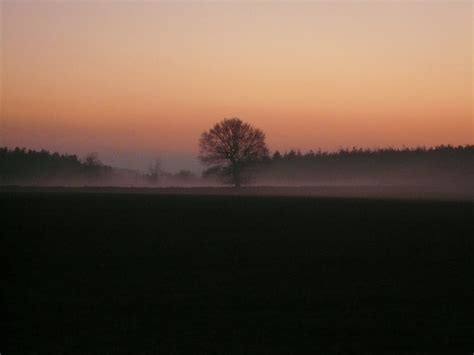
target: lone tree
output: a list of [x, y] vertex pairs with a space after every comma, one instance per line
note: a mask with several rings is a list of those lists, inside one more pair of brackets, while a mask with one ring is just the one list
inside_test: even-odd
[[99, 159], [98, 153], [94, 152], [90, 152], [92, 153], [87, 153], [84, 159], [84, 163], [87, 167], [92, 168], [94, 168], [102, 166], [102, 164], [100, 160]]
[[264, 158], [268, 157], [268, 149], [265, 142], [265, 134], [259, 129], [254, 128], [250, 124], [242, 122], [239, 118], [226, 119], [216, 124], [209, 131], [202, 133], [199, 143], [200, 151], [199, 157], [202, 162], [210, 167], [209, 170], [214, 171], [218, 171], [232, 183], [237, 187], [240, 187], [243, 181], [243, 173], [248, 171], [249, 166], [253, 163]]
[[158, 183], [159, 180], [162, 174], [162, 166], [160, 158], [156, 158], [150, 165], [148, 171], [147, 177], [150, 182], [154, 184]]

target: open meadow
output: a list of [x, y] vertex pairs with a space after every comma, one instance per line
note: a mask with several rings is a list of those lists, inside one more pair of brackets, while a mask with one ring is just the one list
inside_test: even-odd
[[5, 272], [2, 284], [3, 302], [0, 353], [5, 354], [177, 354], [185, 352], [199, 354], [264, 354], [308, 352], [333, 353], [472, 353], [474, 349], [474, 272], [473, 201], [409, 200], [401, 199], [212, 194], [148, 193], [129, 190], [110, 191], [71, 189], [3, 189], [0, 193], [2, 233], [0, 250]]

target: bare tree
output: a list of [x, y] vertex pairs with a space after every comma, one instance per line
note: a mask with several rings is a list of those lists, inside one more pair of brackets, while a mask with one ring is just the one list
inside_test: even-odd
[[226, 177], [230, 178], [230, 182], [237, 187], [241, 186], [244, 172], [248, 172], [248, 169], [251, 164], [268, 156], [268, 149], [265, 142], [265, 134], [259, 129], [254, 128], [250, 124], [242, 122], [239, 118], [226, 119], [216, 124], [209, 131], [202, 133], [199, 143], [200, 151], [199, 159], [211, 169], [220, 171]]
[[98, 153], [94, 152], [92, 152], [86, 154], [84, 160], [85, 165], [89, 167], [98, 167], [102, 165], [101, 161], [99, 160]]
[[150, 165], [148, 171], [148, 175], [147, 175], [150, 182], [155, 184], [159, 181], [160, 177], [162, 174], [162, 167], [161, 160], [157, 157]]

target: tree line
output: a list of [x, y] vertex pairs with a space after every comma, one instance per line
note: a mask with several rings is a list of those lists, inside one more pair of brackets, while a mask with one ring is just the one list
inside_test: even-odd
[[62, 154], [45, 150], [34, 150], [18, 147], [11, 149], [4, 147], [0, 147], [0, 184], [39, 185], [47, 184], [72, 185], [158, 185], [164, 182], [172, 182], [184, 184], [194, 182], [198, 177], [188, 170], [182, 170], [174, 174], [164, 171], [158, 158], [151, 163], [147, 172], [143, 173], [133, 170], [116, 168], [105, 164], [101, 162], [97, 153], [88, 153], [82, 159], [74, 154]]
[[201, 162], [209, 167], [204, 173], [204, 176], [215, 176], [238, 187], [243, 183], [254, 181], [265, 184], [275, 184], [352, 183], [432, 184], [441, 183], [468, 183], [474, 179], [474, 145], [459, 146], [443, 145], [435, 147], [364, 149], [360, 148], [342, 149], [336, 152], [310, 151], [303, 153], [298, 150], [291, 150], [282, 154], [277, 150], [270, 157], [263, 131], [243, 122], [239, 118], [223, 119], [201, 135], [199, 143]]
[[52, 153], [46, 150], [39, 151], [17, 147], [13, 149], [4, 147], [0, 149], [0, 182], [4, 184], [9, 183], [40, 183], [47, 180], [54, 179], [82, 179], [85, 181], [93, 181], [105, 176], [109, 175], [113, 172], [113, 168], [101, 163], [96, 153], [87, 154], [82, 160], [75, 154], [60, 154], [56, 152]]
[[335, 152], [291, 150], [281, 153], [277, 150], [271, 154], [266, 144], [264, 132], [237, 118], [223, 119], [201, 135], [199, 141], [200, 154], [199, 159], [207, 168], [200, 177], [187, 170], [172, 174], [163, 170], [159, 159], [152, 162], [147, 173], [115, 168], [102, 163], [96, 153], [89, 153], [83, 158], [68, 154], [51, 153], [45, 150], [36, 151], [23, 148], [0, 148], [0, 184], [51, 184], [100, 185], [207, 185], [222, 182], [239, 187], [243, 184], [253, 183], [271, 185], [298, 184], [302, 185], [342, 183], [359, 183], [428, 184], [445, 183], [470, 185], [474, 179], [474, 145], [453, 146], [445, 145], [434, 147], [366, 149], [359, 148], [341, 149]]
[[291, 180], [296, 182], [315, 181], [330, 183], [352, 182], [357, 183], [414, 184], [459, 183], [467, 183], [474, 180], [474, 145], [455, 146], [447, 145], [441, 145], [436, 147], [364, 149], [357, 148], [347, 149], [341, 149], [335, 152], [313, 151], [303, 152], [292, 150], [281, 154], [277, 151], [267, 160], [260, 161], [253, 170], [255, 178], [275, 183]]

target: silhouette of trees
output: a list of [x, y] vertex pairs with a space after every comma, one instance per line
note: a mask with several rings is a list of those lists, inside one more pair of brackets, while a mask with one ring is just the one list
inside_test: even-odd
[[209, 166], [211, 170], [217, 171], [230, 183], [239, 188], [245, 179], [244, 173], [248, 173], [249, 167], [253, 164], [268, 157], [268, 149], [265, 142], [265, 134], [259, 129], [252, 127], [250, 124], [242, 122], [239, 118], [226, 119], [216, 124], [209, 131], [202, 133], [199, 143], [200, 151], [199, 157], [201, 162]]
[[103, 165], [99, 158], [98, 153], [94, 152], [90, 152], [92, 153], [87, 153], [84, 158], [84, 164], [85, 172], [87, 179], [91, 182], [101, 177], [101, 176], [104, 172]]
[[[263, 133], [255, 134], [257, 151], [248, 155], [242, 153], [253, 139], [240, 141], [241, 136], [249, 138], [235, 127], [227, 127], [223, 123], [230, 120], [224, 120], [200, 138], [212, 142], [203, 143], [205, 147], [213, 150], [201, 150], [201, 158], [209, 167], [200, 179], [187, 170], [172, 174], [163, 171], [159, 160], [155, 160], [146, 174], [122, 169], [113, 168], [102, 163], [96, 154], [88, 154], [81, 160], [75, 155], [54, 153], [44, 150], [37, 151], [20, 148], [9, 149], [0, 147], [0, 184], [34, 185], [55, 184], [77, 185], [124, 184], [141, 184], [150, 183], [150, 175], [155, 182], [162, 184], [214, 184], [216, 176], [223, 177], [238, 187], [250, 174], [257, 180], [269, 184], [319, 184], [348, 183], [366, 184], [383, 183], [398, 184], [402, 183], [427, 185], [446, 184], [460, 189], [466, 187], [472, 188], [474, 177], [474, 145], [458, 146], [443, 145], [431, 148], [386, 148], [374, 150], [357, 148], [344, 149], [334, 152], [324, 152], [319, 149], [307, 152], [292, 151], [284, 152], [276, 152], [268, 158]], [[232, 147], [233, 141], [237, 140], [238, 154], [233, 150], [226, 151]], [[255, 130], [251, 127], [244, 129], [240, 130]], [[227, 139], [221, 140], [217, 135]]]
[[196, 177], [191, 171], [184, 169], [181, 170], [177, 172], [174, 177], [180, 180], [185, 181], [189, 181], [196, 178]]
[[442, 181], [454, 184], [474, 179], [474, 145], [457, 146], [445, 145], [433, 147], [365, 149], [359, 148], [343, 149], [333, 152], [325, 152], [320, 150], [303, 153], [292, 150], [282, 153], [276, 151], [271, 158], [255, 167], [257, 178], [272, 183], [279, 183], [298, 182], [309, 183], [316, 181], [327, 183], [344, 180], [350, 182], [373, 181], [380, 181], [398, 183], [438, 183]]
[[101, 166], [102, 164], [100, 160], [99, 161], [98, 153], [94, 152], [90, 152], [92, 153], [87, 153], [84, 159], [84, 164], [87, 166], [92, 168]]
[[112, 168], [101, 163], [96, 153], [87, 154], [83, 160], [79, 159], [76, 155], [60, 154], [56, 152], [52, 153], [46, 150], [37, 151], [20, 148], [10, 149], [6, 148], [0, 148], [0, 183], [5, 184], [19, 183], [40, 184], [49, 182], [74, 180], [81, 179], [85, 182], [101, 177], [108, 176], [112, 173]]
[[161, 160], [157, 157], [150, 165], [148, 171], [147, 177], [150, 182], [154, 184], [158, 183], [158, 182], [160, 178], [163, 173]]

